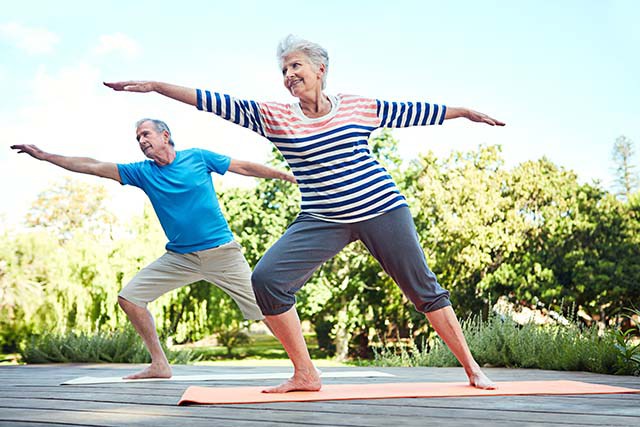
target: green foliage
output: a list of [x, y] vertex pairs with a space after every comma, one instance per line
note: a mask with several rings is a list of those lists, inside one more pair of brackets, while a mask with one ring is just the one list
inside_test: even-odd
[[615, 348], [617, 349], [618, 360], [621, 367], [617, 373], [626, 374], [631, 374], [640, 375], [640, 343], [639, 339], [640, 335], [640, 310], [635, 310], [629, 309], [623, 316], [632, 322], [635, 314], [636, 327], [623, 330], [620, 326], [611, 332], [612, 335], [615, 340]]
[[[234, 343], [232, 349], [219, 345], [203, 345], [203, 343], [195, 343], [178, 346], [178, 348], [188, 348], [192, 353], [194, 358], [200, 361], [216, 361], [233, 359], [238, 360], [246, 359], [259, 360], [288, 359], [288, 356], [280, 343], [274, 336], [266, 334], [248, 335], [248, 342], [242, 342]], [[311, 357], [315, 360], [328, 358], [326, 352], [319, 350], [315, 336], [309, 335], [305, 335], [305, 340], [309, 349]], [[222, 344], [219, 336], [218, 338], [218, 344]]]
[[[162, 323], [158, 322], [159, 328], [166, 334], [172, 337], [173, 341], [178, 344], [197, 341], [217, 333], [230, 333], [244, 329], [248, 326], [248, 322], [244, 321], [241, 313], [231, 298], [218, 288], [206, 281], [201, 281], [181, 288], [174, 292], [165, 295], [160, 298], [156, 306], [160, 312], [157, 318], [162, 319]], [[228, 342], [233, 343], [233, 339]]]
[[99, 235], [110, 232], [110, 226], [115, 222], [115, 217], [105, 207], [104, 203], [107, 197], [107, 192], [103, 185], [83, 182], [68, 178], [54, 184], [46, 190], [42, 192], [34, 202], [26, 216], [26, 224], [32, 227], [45, 227], [50, 233], [55, 233], [60, 240], [67, 240], [78, 230], [88, 231], [95, 235]]
[[231, 328], [227, 328], [217, 334], [219, 343], [227, 349], [227, 355], [231, 357], [233, 349], [240, 345], [247, 344], [251, 342], [249, 335], [245, 333], [243, 329], [237, 328], [229, 329]]
[[[538, 325], [531, 323], [520, 325], [509, 319], [494, 315], [484, 322], [477, 317], [461, 322], [464, 334], [467, 339], [470, 349], [479, 364], [497, 367], [530, 368], [553, 370], [585, 371], [608, 374], [631, 374], [629, 363], [619, 359], [614, 336], [610, 333], [601, 334], [597, 327], [583, 327], [574, 323], [567, 325]], [[372, 364], [378, 366], [459, 366], [458, 362], [450, 351], [439, 338], [435, 338], [419, 348], [413, 340], [403, 346], [391, 345], [374, 348], [375, 356]]]
[[[456, 152], [440, 160], [429, 152], [407, 166], [402, 164], [393, 135], [386, 129], [370, 140], [371, 149], [407, 197], [426, 256], [440, 283], [451, 292], [453, 305], [461, 317], [490, 310], [492, 297], [504, 295], [517, 304], [528, 306], [542, 303], [558, 311], [562, 301], [607, 326], [621, 322], [622, 309], [640, 301], [640, 194], [636, 192], [623, 201], [594, 184], [580, 184], [575, 175], [544, 159], [525, 162], [510, 170], [505, 170], [499, 147], [492, 146], [466, 152]], [[31, 336], [46, 330], [54, 333], [122, 330], [129, 322], [117, 305], [117, 292], [142, 268], [164, 253], [165, 238], [150, 205], [129, 224], [119, 224], [106, 209], [104, 188], [66, 181], [40, 195], [27, 219], [31, 227], [22, 233], [5, 231], [0, 246], [0, 345], [5, 352], [15, 351]], [[417, 312], [360, 242], [352, 244], [322, 266], [296, 296], [300, 317], [314, 326], [320, 348], [341, 358], [371, 356], [370, 344], [375, 336], [385, 343], [397, 338], [425, 344], [432, 335], [424, 315]], [[252, 268], [298, 214], [300, 196], [296, 186], [279, 180], [258, 180], [255, 189], [234, 188], [219, 193], [220, 203], [232, 230]], [[190, 343], [215, 334], [231, 347], [243, 345], [235, 339], [248, 325], [231, 299], [214, 286], [201, 281], [163, 296], [149, 306], [159, 328], [173, 343]], [[283, 158], [274, 150], [272, 164], [284, 168]], [[537, 344], [535, 332], [530, 332], [531, 347]], [[565, 332], [555, 332], [561, 341]]]
[[481, 147], [477, 152], [465, 153], [454, 152], [449, 158], [439, 161], [431, 152], [413, 163], [407, 172], [402, 186], [409, 199], [417, 229], [430, 266], [437, 275], [443, 286], [451, 291], [453, 306], [466, 313], [477, 312], [488, 302], [488, 293], [479, 283], [499, 266], [506, 255], [516, 249], [523, 226], [521, 217], [511, 210], [511, 201], [505, 193], [505, 188], [508, 174], [501, 169], [502, 164], [498, 147]]
[[[62, 363], [85, 362], [132, 363], [150, 363], [151, 359], [140, 338], [132, 327], [128, 327], [120, 331], [109, 332], [99, 331], [84, 332], [48, 333], [31, 337], [21, 354], [23, 361], [27, 363]], [[170, 363], [185, 364], [194, 360], [192, 352], [186, 350], [172, 351], [163, 346], [168, 359]]]
[[[286, 228], [296, 217], [298, 213], [300, 196], [297, 187], [290, 183], [279, 180], [259, 180], [254, 190], [237, 188], [230, 189], [218, 194], [222, 210], [234, 235], [243, 248], [245, 256], [250, 266], [254, 267], [264, 253], [284, 232]], [[282, 156], [274, 149], [271, 164], [284, 170]]]

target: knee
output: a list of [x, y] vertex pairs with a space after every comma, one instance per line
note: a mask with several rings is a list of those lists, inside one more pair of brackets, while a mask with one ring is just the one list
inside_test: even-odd
[[276, 315], [286, 311], [295, 304], [295, 297], [289, 291], [290, 288], [280, 279], [273, 274], [271, 268], [261, 268], [259, 263], [252, 274], [252, 284], [257, 303], [259, 307], [264, 315]]
[[126, 306], [127, 302], [128, 303], [125, 299], [120, 296], [118, 296], [118, 305], [124, 310]]
[[118, 296], [118, 303], [120, 307], [125, 313], [129, 311], [136, 306], [134, 304], [121, 296]]
[[258, 264], [255, 269], [252, 273], [251, 278], [251, 282], [255, 295], [262, 294], [266, 291], [269, 286], [270, 281], [269, 276], [269, 272]]

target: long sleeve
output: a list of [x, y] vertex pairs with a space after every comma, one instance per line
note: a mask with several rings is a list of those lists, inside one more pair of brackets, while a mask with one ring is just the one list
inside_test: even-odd
[[435, 104], [423, 102], [395, 102], [376, 100], [377, 108], [377, 115], [380, 120], [380, 127], [395, 128], [414, 126], [440, 125], [444, 122], [446, 111], [446, 106], [441, 104]]
[[216, 92], [212, 92], [208, 90], [196, 89], [197, 101], [196, 107], [200, 110], [213, 113], [224, 119], [244, 127], [248, 128], [262, 136], [265, 136], [264, 125], [258, 102], [250, 100], [240, 100], [229, 95]]

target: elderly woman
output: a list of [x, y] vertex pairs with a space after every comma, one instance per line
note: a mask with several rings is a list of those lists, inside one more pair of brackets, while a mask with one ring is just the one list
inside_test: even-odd
[[445, 120], [461, 117], [477, 122], [503, 126], [502, 122], [475, 111], [424, 102], [390, 102], [349, 95], [328, 95], [324, 93], [329, 62], [327, 51], [319, 45], [290, 35], [281, 42], [277, 50], [285, 87], [299, 102], [290, 104], [242, 100], [220, 93], [149, 81], [131, 81], [104, 84], [118, 91], [155, 92], [215, 114], [234, 123], [251, 129], [274, 143], [286, 159], [298, 183], [302, 195], [301, 212], [282, 237], [267, 251], [254, 270], [252, 281], [257, 301], [270, 327], [287, 352], [294, 365], [294, 375], [288, 381], [264, 391], [278, 393], [296, 390], [316, 391], [321, 388], [321, 379], [313, 364], [304, 340], [295, 304], [295, 294], [321, 265], [355, 240], [361, 240], [419, 311], [423, 312], [464, 368], [471, 386], [486, 389], [496, 388], [472, 357], [449, 299], [449, 293], [440, 286], [426, 262], [407, 203], [390, 176], [372, 155], [366, 141], [376, 128], [439, 125]]

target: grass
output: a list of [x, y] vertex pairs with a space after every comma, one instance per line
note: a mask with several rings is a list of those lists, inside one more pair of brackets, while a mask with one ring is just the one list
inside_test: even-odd
[[[234, 347], [231, 351], [231, 355], [227, 354], [227, 348], [222, 346], [201, 345], [197, 343], [180, 346], [176, 346], [177, 349], [187, 349], [192, 352], [197, 360], [201, 362], [208, 361], [236, 361], [248, 359], [252, 361], [267, 360], [271, 361], [276, 360], [283, 360], [288, 362], [288, 357], [282, 346], [274, 336], [263, 334], [265, 335], [252, 335], [248, 343]], [[314, 360], [325, 360], [329, 357], [326, 352], [318, 349], [315, 335], [307, 334], [305, 339], [311, 355]]]

